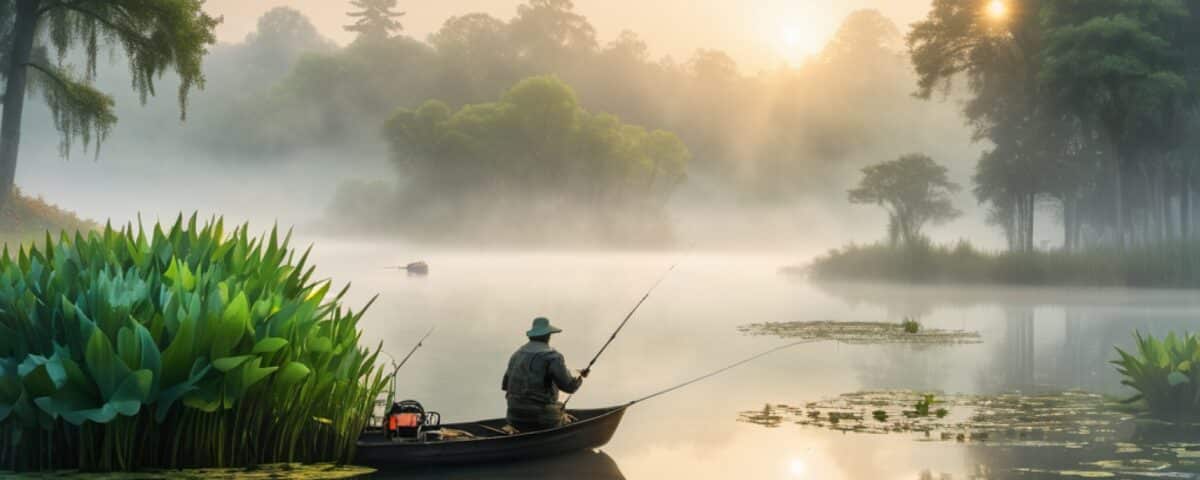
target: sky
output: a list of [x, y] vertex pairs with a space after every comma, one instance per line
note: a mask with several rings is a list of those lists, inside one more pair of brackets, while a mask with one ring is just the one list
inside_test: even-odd
[[[746, 69], [771, 68], [784, 61], [794, 62], [816, 52], [833, 33], [842, 19], [851, 11], [867, 8], [877, 9], [904, 27], [923, 16], [930, 6], [930, 0], [598, 0], [575, 0], [576, 10], [591, 20], [603, 44], [611, 40], [623, 30], [632, 30], [645, 38], [656, 58], [668, 55], [683, 60], [700, 47], [727, 51]], [[341, 28], [348, 23], [345, 13], [349, 8], [349, 0], [208, 0], [206, 7], [211, 13], [224, 16], [225, 20], [217, 33], [222, 42], [238, 42], [254, 29], [258, 17], [269, 9], [279, 6], [291, 6], [307, 14], [325, 35], [344, 45], [353, 37]], [[481, 11], [505, 20], [514, 16], [521, 0], [399, 0], [399, 10], [406, 12], [403, 22], [407, 34], [422, 40], [451, 16]]]

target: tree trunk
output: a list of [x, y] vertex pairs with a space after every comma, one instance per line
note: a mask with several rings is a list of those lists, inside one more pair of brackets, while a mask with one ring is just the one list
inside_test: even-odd
[[1185, 242], [1191, 238], [1191, 190], [1190, 186], [1191, 174], [1191, 162], [1185, 161], [1181, 177], [1180, 190], [1180, 198], [1179, 203], [1180, 207], [1179, 214], [1179, 220], [1180, 238]]
[[1114, 194], [1115, 224], [1115, 242], [1118, 249], [1124, 250], [1126, 244], [1125, 239], [1125, 235], [1126, 231], [1125, 227], [1124, 204], [1123, 179], [1122, 163], [1120, 154], [1118, 154], [1114, 166], [1114, 178], [1115, 190]]
[[24, 102], [26, 97], [28, 66], [32, 53], [36, 28], [38, 0], [17, 0], [16, 5], [16, 16], [13, 33], [11, 58], [3, 100], [3, 112], [0, 118], [0, 208], [10, 200], [13, 191], [16, 167], [18, 158]]
[[1180, 186], [1180, 238], [1186, 241], [1192, 239], [1192, 168], [1188, 167], [1184, 167], [1183, 180]]

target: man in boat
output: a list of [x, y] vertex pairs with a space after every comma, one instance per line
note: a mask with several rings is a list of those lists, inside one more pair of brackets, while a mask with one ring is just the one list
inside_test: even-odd
[[563, 331], [553, 326], [547, 318], [539, 317], [534, 320], [531, 329], [525, 333], [529, 340], [511, 356], [502, 383], [502, 388], [506, 393], [508, 423], [519, 431], [535, 431], [558, 427], [570, 421], [558, 400], [560, 391], [571, 394], [577, 391], [589, 373], [587, 369], [580, 371], [578, 376], [572, 375], [565, 362], [564, 356], [549, 345], [551, 335]]

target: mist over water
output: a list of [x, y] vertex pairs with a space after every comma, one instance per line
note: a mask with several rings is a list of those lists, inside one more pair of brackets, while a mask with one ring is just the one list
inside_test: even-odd
[[[963, 479], [981, 467], [1008, 468], [1001, 449], [806, 429], [786, 424], [774, 429], [734, 421], [734, 412], [761, 409], [764, 403], [798, 405], [860, 390], [895, 389], [957, 393], [1031, 392], [1082, 389], [1115, 395], [1129, 395], [1106, 362], [1115, 356], [1113, 345], [1129, 347], [1131, 329], [1157, 334], [1195, 327], [1200, 301], [1191, 292], [1096, 289], [1031, 289], [838, 286], [820, 287], [776, 273], [777, 266], [790, 257], [768, 254], [652, 253], [504, 253], [412, 250], [401, 244], [321, 242], [314, 255], [330, 276], [355, 283], [350, 303], [364, 301], [371, 291], [383, 294], [368, 316], [364, 342], [383, 340], [392, 353], [402, 353], [432, 325], [438, 329], [400, 375], [401, 396], [417, 398], [452, 422], [501, 416], [505, 405], [498, 383], [508, 354], [523, 342], [522, 333], [529, 318], [545, 314], [566, 331], [552, 340], [573, 368], [581, 368], [635, 301], [671, 264], [681, 261], [606, 353], [571, 404], [581, 408], [617, 405], [707, 372], [781, 343], [777, 338], [742, 336], [735, 328], [748, 323], [828, 320], [894, 322], [908, 315], [920, 319], [924, 327], [979, 331], [983, 344], [955, 346], [855, 346], [826, 342], [803, 345], [631, 409], [613, 441], [601, 451], [607, 458], [581, 457], [512, 466], [427, 471], [429, 478], [478, 475], [517, 478], [523, 471], [566, 472], [592, 468], [599, 478], [745, 478], [914, 479], [924, 470]], [[412, 277], [376, 266], [406, 262], [417, 254], [434, 265], [429, 277]], [[1037, 459], [1036, 448], [1018, 448], [1014, 456], [1054, 468], [1071, 468], [1068, 459]]]

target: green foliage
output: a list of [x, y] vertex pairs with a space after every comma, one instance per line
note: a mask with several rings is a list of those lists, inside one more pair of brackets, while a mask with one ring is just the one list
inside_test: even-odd
[[1170, 421], [1188, 421], [1200, 418], [1200, 369], [1192, 367], [1200, 364], [1200, 336], [1189, 334], [1181, 336], [1171, 333], [1161, 340], [1135, 332], [1136, 352], [1131, 354], [1117, 347], [1120, 359], [1112, 362], [1124, 378], [1122, 383], [1134, 389], [1137, 393], [1127, 401], [1142, 405], [1151, 416]]
[[331, 295], [329, 281], [313, 281], [307, 252], [297, 259], [286, 238], [280, 239], [274, 230], [263, 238], [251, 238], [245, 225], [226, 237], [222, 219], [198, 227], [194, 216], [185, 223], [182, 217], [167, 229], [155, 224], [151, 233], [135, 227], [69, 234], [0, 258], [0, 402], [0, 460], [17, 469], [76, 468], [91, 470], [127, 470], [146, 467], [224, 467], [276, 462], [350, 461], [357, 439], [384, 384], [382, 370], [374, 368], [376, 353], [358, 348], [361, 313], [342, 308], [340, 302], [346, 290]]
[[[570, 225], [573, 221], [596, 227], [620, 216], [632, 216], [639, 220], [660, 211], [673, 190], [684, 180], [691, 152], [673, 133], [626, 124], [611, 114], [592, 114], [581, 107], [573, 89], [554, 76], [527, 78], [508, 90], [498, 102], [466, 105], [456, 111], [441, 101], [428, 101], [416, 110], [399, 109], [385, 125], [384, 134], [392, 148], [393, 158], [403, 175], [412, 180], [400, 197], [379, 199], [403, 202], [409, 210], [446, 212], [438, 215], [438, 223], [445, 224], [444, 214], [448, 213], [456, 220], [450, 223], [461, 226], [498, 213], [517, 213], [508, 218], [523, 218], [526, 233], [537, 237], [539, 228]], [[531, 209], [543, 203], [554, 208], [531, 216]], [[360, 203], [353, 195], [344, 195], [338, 200], [349, 204]], [[596, 205], [605, 205], [606, 215], [601, 219], [593, 210]]]
[[[35, 43], [45, 38], [45, 45], [30, 51], [14, 51], [24, 45], [10, 38], [4, 45], [6, 59], [31, 57], [28, 67], [36, 71], [35, 84], [44, 90], [55, 124], [63, 135], [63, 152], [68, 154], [72, 140], [79, 139], [86, 146], [94, 140], [103, 140], [116, 122], [113, 99], [93, 88], [99, 57], [105, 45], [121, 48], [128, 57], [133, 87], [144, 104], [148, 96], [155, 94], [156, 80], [170, 69], [179, 75], [178, 101], [182, 117], [186, 117], [188, 96], [193, 88], [203, 87], [202, 60], [209, 46], [215, 43], [214, 29], [220, 21], [202, 12], [203, 0], [81, 0], [66, 2], [47, 0], [17, 0], [3, 3], [17, 6], [0, 11], [6, 20], [16, 22], [15, 31], [20, 32], [23, 25], [46, 34], [34, 38]], [[82, 52], [86, 56], [83, 72], [73, 72], [62, 62], [69, 52]], [[46, 53], [47, 48], [57, 52], [58, 61], [54, 61]], [[0, 69], [7, 76], [8, 69]]]
[[850, 202], [858, 204], [875, 204], [886, 208], [890, 216], [889, 230], [894, 244], [897, 239], [909, 244], [920, 241], [922, 227], [928, 223], [940, 224], [953, 219], [962, 214], [951, 203], [950, 194], [959, 190], [959, 186], [948, 179], [947, 169], [935, 163], [930, 157], [920, 154], [909, 154], [896, 160], [884, 162], [864, 168], [862, 178], [856, 188], [849, 191]]
[[921, 324], [916, 320], [910, 317], [905, 317], [901, 323], [904, 331], [909, 334], [915, 334], [919, 332], [921, 328]]
[[1087, 249], [1075, 251], [985, 252], [976, 249], [966, 242], [958, 242], [955, 246], [934, 245], [925, 240], [911, 245], [892, 246], [884, 244], [866, 245], [850, 245], [830, 252], [814, 260], [809, 271], [815, 279], [826, 281], [888, 281], [912, 283], [928, 283], [1099, 286], [1154, 287], [1200, 287], [1200, 248], [1193, 242], [1186, 242], [1126, 249], [1112, 247]]

